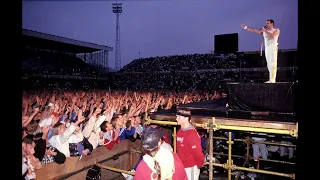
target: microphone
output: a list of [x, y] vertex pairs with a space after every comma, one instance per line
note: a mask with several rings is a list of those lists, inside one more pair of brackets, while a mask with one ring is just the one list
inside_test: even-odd
[[[262, 28], [267, 28], [267, 25], [266, 25]], [[261, 27], [260, 30], [262, 29]]]

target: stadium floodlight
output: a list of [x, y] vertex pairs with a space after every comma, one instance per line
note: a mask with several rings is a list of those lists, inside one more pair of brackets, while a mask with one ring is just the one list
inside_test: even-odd
[[120, 42], [120, 21], [119, 16], [121, 12], [122, 14], [122, 3], [113, 3], [112, 6], [113, 4], [112, 10], [114, 11], [112, 12], [116, 14], [116, 34], [115, 51], [115, 70], [117, 71], [121, 69], [121, 59]]
[[122, 13], [122, 3], [114, 3], [112, 4], [113, 6], [113, 13]]

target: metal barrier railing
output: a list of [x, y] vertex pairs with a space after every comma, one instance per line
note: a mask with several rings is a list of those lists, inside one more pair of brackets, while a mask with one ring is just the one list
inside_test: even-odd
[[[206, 164], [209, 164], [209, 179], [212, 179], [213, 175], [213, 166], [217, 166], [222, 167], [228, 170], [228, 180], [231, 180], [231, 170], [239, 170], [260, 173], [273, 175], [287, 177], [295, 179], [295, 174], [290, 174], [282, 173], [271, 171], [241, 167], [234, 165], [232, 159], [232, 145], [234, 142], [232, 139], [232, 133], [230, 130], [234, 130], [254, 132], [269, 133], [286, 135], [290, 135], [294, 137], [298, 137], [298, 125], [296, 125], [296, 129], [291, 130], [281, 129], [274, 129], [259, 127], [234, 126], [230, 125], [221, 125], [215, 123], [215, 119], [214, 117], [207, 123], [201, 123], [203, 124], [195, 123], [191, 123], [196, 127], [206, 129], [209, 131], [209, 156], [212, 157], [214, 153], [213, 152], [213, 131], [220, 129], [223, 130], [229, 130], [228, 139], [226, 138], [214, 138], [216, 139], [227, 140], [228, 146], [228, 161], [224, 164], [218, 164], [211, 161]], [[177, 122], [169, 121], [157, 120], [153, 120], [149, 117], [145, 117], [145, 124], [152, 124], [173, 125], [177, 126]], [[246, 160], [243, 166], [247, 164], [252, 157], [249, 154], [250, 145], [254, 142], [248, 138], [244, 139], [235, 139], [235, 141], [244, 141], [247, 145], [247, 151], [244, 157]], [[291, 147], [296, 147], [293, 145], [285, 144], [281, 143], [269, 142], [264, 143], [267, 144]], [[173, 137], [174, 146], [174, 150], [176, 153], [176, 127], [174, 127]], [[261, 160], [273, 162], [279, 162], [289, 164], [293, 164], [293, 163], [282, 161], [273, 160], [269, 160], [258, 158]]]
[[[244, 166], [248, 163], [250, 159], [254, 159], [249, 154], [250, 145], [255, 142], [248, 137], [244, 139], [232, 139], [232, 132], [230, 131], [228, 133], [228, 138], [221, 137], [217, 137], [213, 138], [213, 131], [218, 129], [218, 128], [226, 130], [238, 130], [243, 131], [260, 132], [291, 135], [297, 137], [297, 129], [293, 130], [284, 130], [274, 129], [260, 128], [244, 127], [238, 128], [235, 126], [226, 126], [214, 124], [214, 118], [208, 123], [201, 124], [197, 123], [192, 123], [196, 127], [200, 127], [209, 130], [209, 156], [211, 157], [215, 154], [226, 156], [228, 156], [227, 162], [223, 164], [218, 163], [214, 163], [211, 161], [204, 163], [209, 165], [209, 179], [213, 179], [213, 166], [221, 167], [228, 170], [228, 180], [231, 180], [231, 174], [232, 170], [236, 170], [267, 174], [291, 178], [291, 179], [295, 179], [295, 173], [289, 174], [276, 172], [249, 168], [237, 166], [233, 164], [232, 157], [245, 158], [246, 160], [243, 166]], [[228, 146], [228, 154], [218, 153], [213, 153], [213, 139], [218, 140], [227, 140]], [[236, 141], [241, 141], [247, 144], [247, 151], [245, 156], [235, 155], [232, 154], [232, 145]], [[152, 120], [150, 117], [145, 117], [145, 125], [153, 123], [153, 124], [172, 125], [177, 125], [177, 122]], [[128, 171], [101, 164], [95, 164], [101, 168], [106, 169], [117, 172], [135, 175], [135, 172]], [[296, 147], [295, 145], [279, 143], [280, 142], [271, 142], [265, 141], [264, 144], [283, 146], [290, 147]], [[140, 153], [142, 151], [136, 150], [131, 147], [130, 152], [130, 165], [132, 168], [133, 162], [133, 153]], [[294, 164], [296, 163], [283, 161], [258, 158], [260, 160], [279, 163], [290, 164]], [[174, 126], [173, 133], [172, 135], [174, 140], [173, 139], [174, 152], [176, 152], [176, 126]]]

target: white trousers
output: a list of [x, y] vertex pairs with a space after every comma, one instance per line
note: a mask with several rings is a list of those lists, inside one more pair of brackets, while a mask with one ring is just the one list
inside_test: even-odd
[[268, 155], [268, 151], [266, 146], [265, 144], [255, 143], [256, 144], [252, 144], [253, 152], [253, 156], [255, 161], [256, 160], [260, 157], [259, 156], [263, 158], [263, 159], [267, 159]]
[[269, 81], [274, 83], [275, 82], [276, 82], [277, 65], [278, 47], [277, 45], [276, 45], [270, 45], [265, 47], [265, 55], [267, 63], [267, 67], [269, 72]]
[[195, 166], [187, 168], [185, 168], [186, 173], [188, 178], [188, 180], [197, 180], [199, 179], [200, 169], [199, 170], [196, 164]]
[[[294, 148], [292, 147], [290, 147], [280, 146], [280, 155], [281, 157], [285, 156], [286, 152], [287, 149], [288, 151], [288, 155], [290, 160], [293, 156], [294, 152]], [[291, 144], [292, 146], [292, 143], [287, 141], [281, 141], [282, 144]]]

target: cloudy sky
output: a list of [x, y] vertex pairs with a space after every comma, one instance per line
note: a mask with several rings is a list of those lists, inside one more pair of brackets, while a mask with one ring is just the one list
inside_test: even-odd
[[[207, 53], [213, 50], [214, 44], [214, 35], [220, 34], [239, 33], [239, 51], [251, 51], [260, 49], [261, 37], [240, 28], [241, 23], [258, 28], [264, 25], [266, 19], [274, 19], [276, 28], [280, 28], [281, 32], [279, 39], [279, 49], [291, 49], [297, 47], [298, 27], [298, 4], [297, 0], [269, 0], [267, 1], [257, 0], [150, 0], [127, 0], [121, 1], [123, 5], [123, 12], [120, 17], [121, 35], [121, 51], [122, 67], [138, 57], [140, 51], [142, 57], [162, 56], [178, 54], [199, 53]], [[23, 28], [92, 43], [114, 47], [115, 43], [115, 32], [116, 16], [112, 12], [112, 5], [115, 1], [102, 0], [100, 1], [34, 1], [24, 0], [23, 5]], [[114, 52], [109, 57], [109, 67], [114, 68]]]

